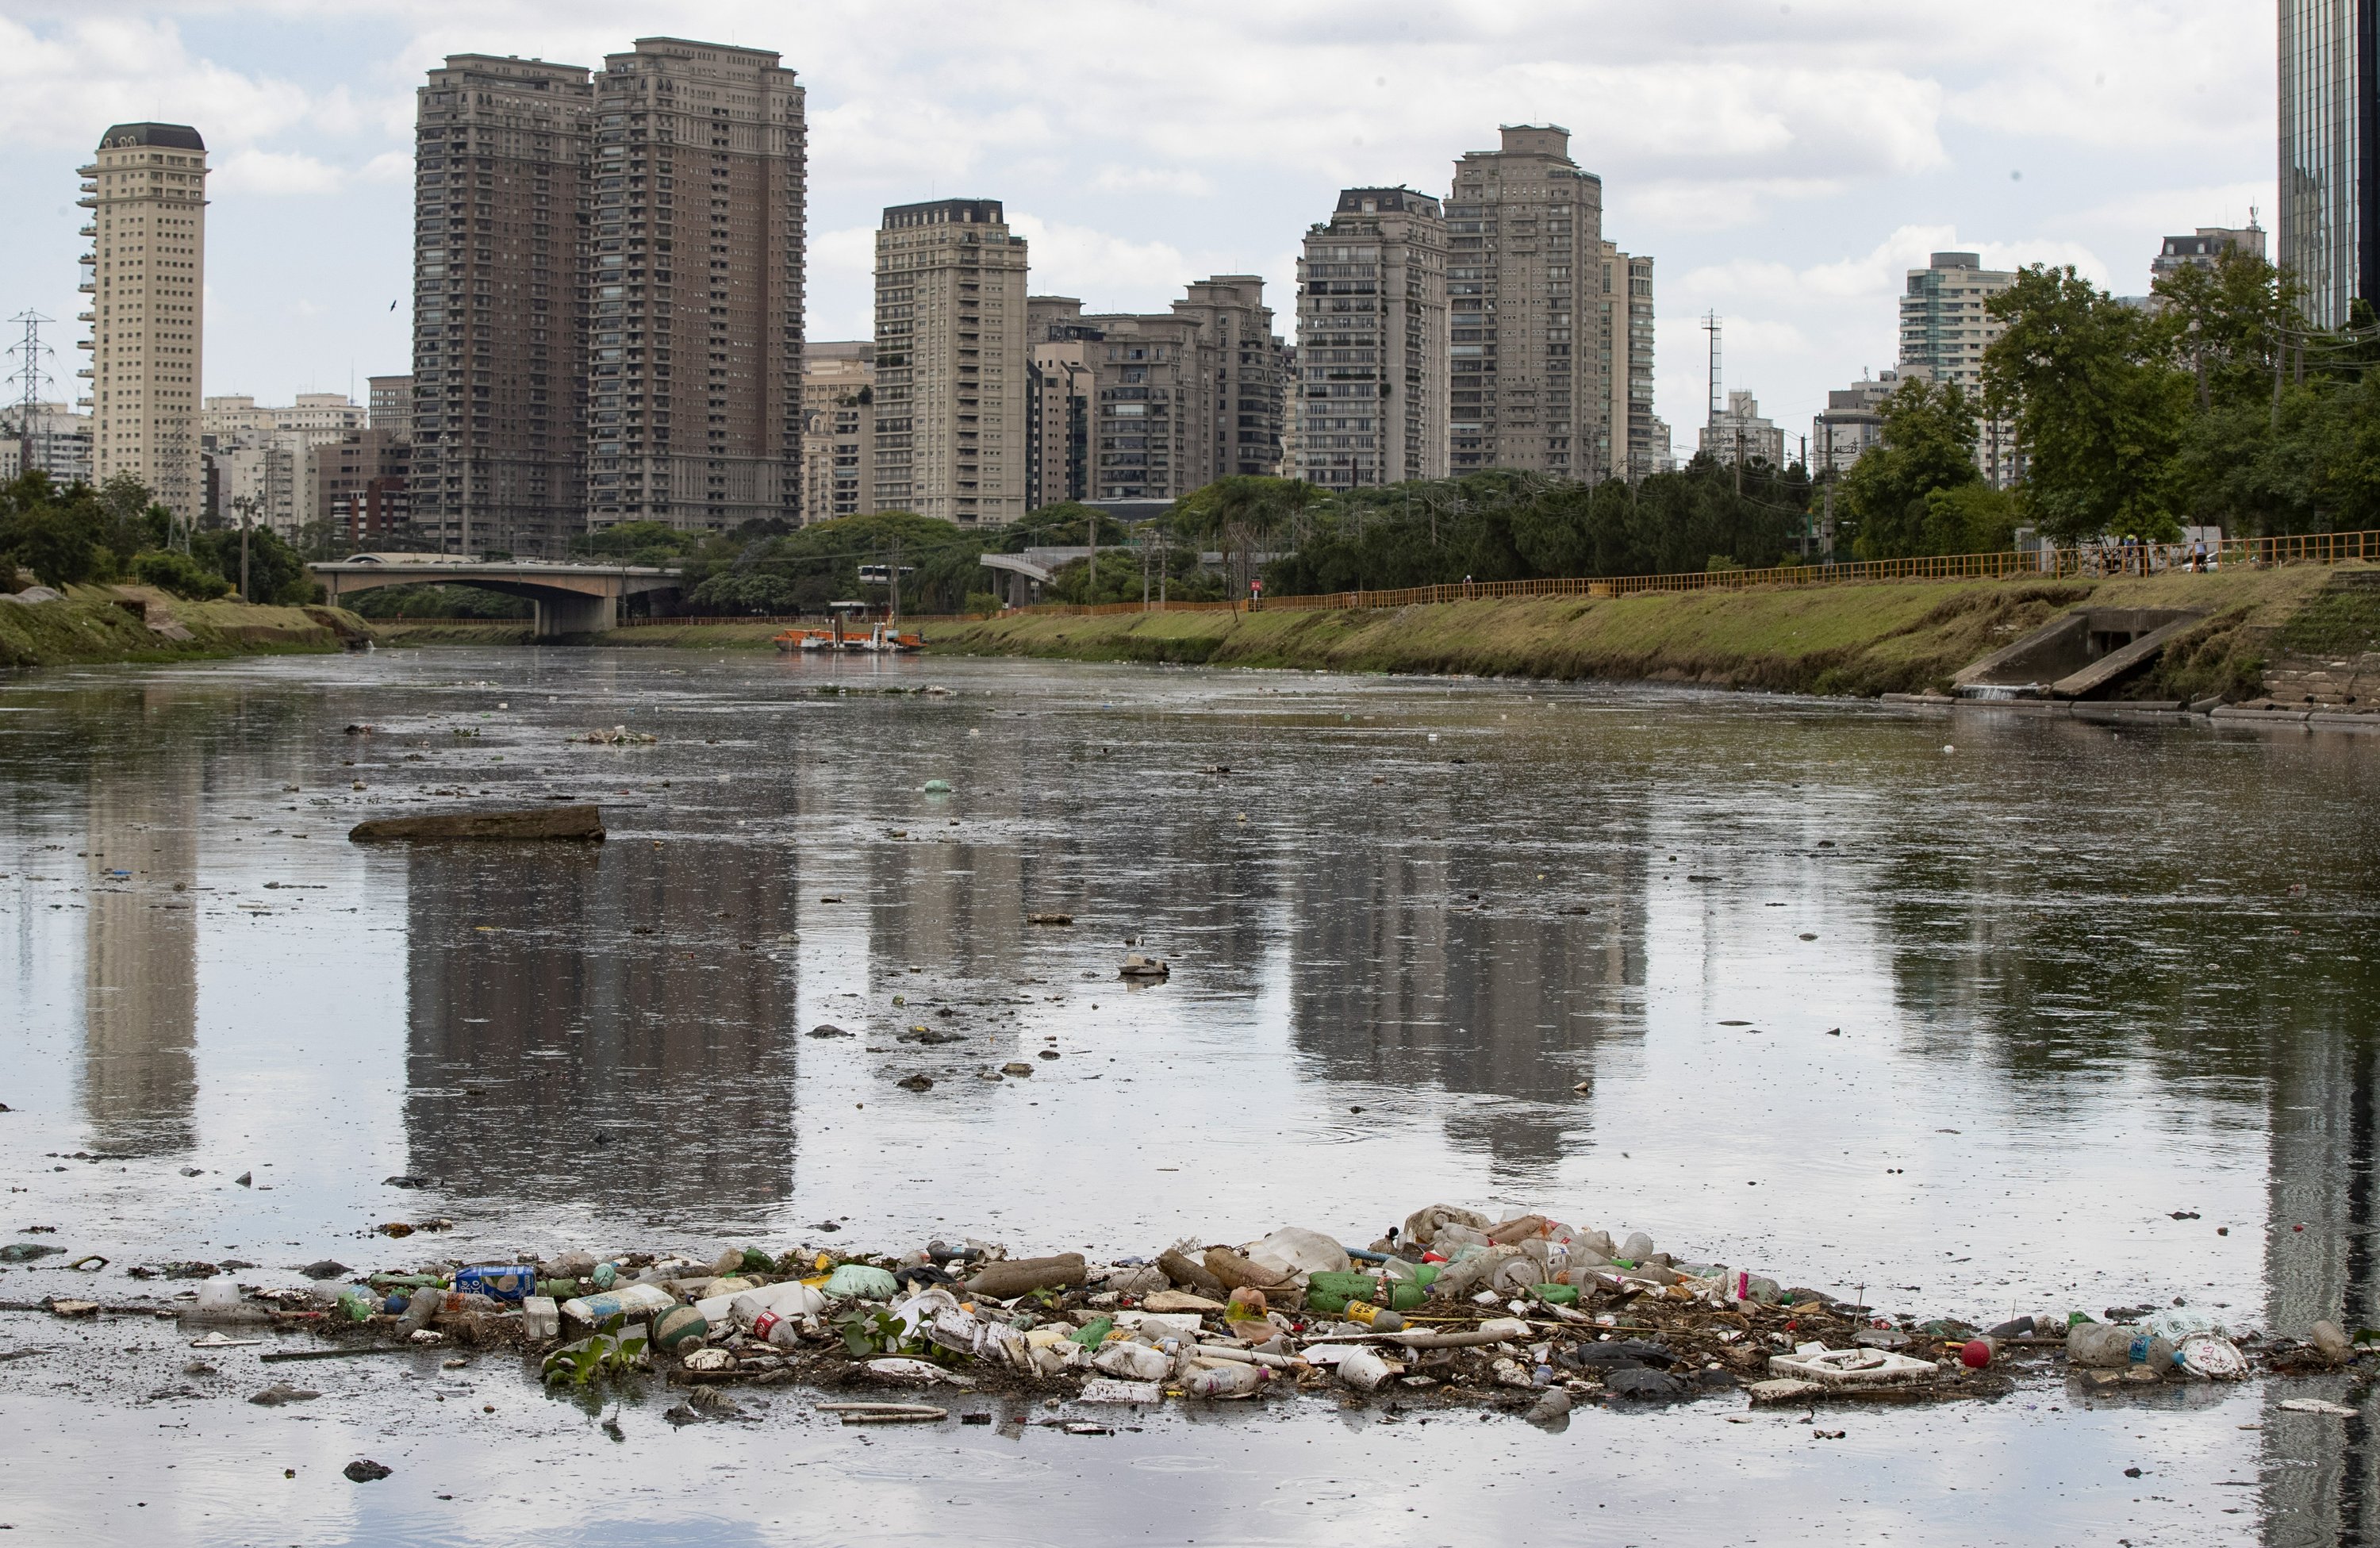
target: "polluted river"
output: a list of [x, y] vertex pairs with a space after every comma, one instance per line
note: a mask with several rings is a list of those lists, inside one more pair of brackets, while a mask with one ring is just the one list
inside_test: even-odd
[[[662, 650], [435, 650], [44, 673], [0, 684], [0, 1523], [30, 1542], [590, 1543], [1748, 1542], [2328, 1543], [2380, 1535], [2367, 1329], [2380, 1321], [2374, 1182], [2380, 743], [2355, 735], [2130, 725], [1670, 689], [911, 658], [767, 659]], [[592, 805], [605, 842], [355, 843], [368, 820]], [[1932, 1366], [1913, 1386], [1771, 1385], [1834, 1349]], [[2070, 1326], [2142, 1330], [2130, 1359], [2069, 1359]]]

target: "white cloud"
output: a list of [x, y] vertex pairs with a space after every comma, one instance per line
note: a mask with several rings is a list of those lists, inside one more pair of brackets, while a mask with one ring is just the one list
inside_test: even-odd
[[1199, 268], [1176, 247], [1161, 241], [1135, 241], [1094, 229], [1055, 223], [1011, 209], [1007, 213], [1011, 226], [1028, 239], [1032, 286], [1037, 294], [1064, 294], [1083, 298], [1087, 311], [1158, 311], [1190, 280], [1217, 270]]
[[[1342, 185], [1400, 183], [1439, 193], [1463, 152], [1493, 147], [1499, 123], [1560, 121], [1605, 189], [1607, 236], [1658, 263], [1661, 402], [1699, 421], [1701, 361], [1692, 314], [1715, 307], [1729, 317], [1730, 382], [1754, 387], [1780, 421], [1803, 416], [1863, 364], [1887, 365], [1900, 274], [1939, 248], [1983, 250], [1987, 262], [2073, 261], [2097, 282], [2137, 293], [2159, 236], [2271, 208], [2273, 24], [2269, 7], [2145, 0], [2003, 0], [1990, 6], [1880, 6], [1870, 0], [1718, 0], [1658, 7], [1621, 0], [986, 0], [965, 7], [676, 0], [667, 31], [779, 49], [810, 90], [810, 322], [819, 337], [863, 335], [872, 323], [872, 225], [881, 205], [956, 195], [1000, 198], [1034, 243], [1034, 286], [1110, 309], [1157, 310], [1199, 274], [1254, 268], [1270, 278], [1284, 332], [1294, 241]], [[42, 207], [109, 121], [163, 116], [199, 124], [217, 152], [220, 231], [316, 221], [311, 201], [337, 197], [379, 217], [387, 261], [356, 265], [379, 314], [402, 258], [414, 85], [447, 52], [521, 54], [591, 66], [662, 26], [645, 0], [14, 0], [0, 25], [0, 129], [40, 179]], [[252, 345], [296, 378], [400, 345], [398, 332], [341, 334], [336, 307], [315, 334]], [[259, 271], [227, 316], [275, 316], [274, 276]], [[34, 260], [0, 251], [0, 281], [21, 261], [72, 274], [64, 251]]]
[[216, 198], [237, 194], [274, 196], [304, 196], [334, 192], [346, 179], [346, 174], [315, 157], [302, 153], [246, 149], [209, 157], [213, 168], [209, 179], [209, 193]]
[[1216, 189], [1209, 177], [1192, 168], [1143, 166], [1135, 167], [1110, 165], [1100, 167], [1087, 185], [1097, 191], [1121, 193], [1158, 192], [1191, 197], [1209, 197]]

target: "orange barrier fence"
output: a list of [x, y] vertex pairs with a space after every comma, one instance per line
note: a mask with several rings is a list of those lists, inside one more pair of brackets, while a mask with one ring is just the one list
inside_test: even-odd
[[1386, 590], [1265, 597], [1257, 601], [1124, 603], [1087, 605], [1045, 603], [1018, 610], [1026, 613], [1089, 616], [1146, 612], [1273, 611], [1287, 612], [1392, 608], [1488, 599], [1563, 596], [1611, 597], [1639, 593], [1934, 580], [2058, 579], [2307, 564], [2380, 561], [2380, 530], [2233, 540], [2205, 545], [2105, 543], [2080, 547], [1655, 575], [1452, 583]]

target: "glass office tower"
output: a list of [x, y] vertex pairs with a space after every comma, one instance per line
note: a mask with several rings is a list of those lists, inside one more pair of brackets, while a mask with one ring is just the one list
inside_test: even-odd
[[2380, 112], [2375, 112], [2374, 85], [2380, 70], [2379, 0], [2278, 0], [2278, 262], [2305, 287], [2301, 304], [2310, 322], [2320, 328], [2343, 326], [2353, 298], [2380, 296], [2380, 256], [2372, 238], [2380, 220], [2373, 171], [2380, 157]]

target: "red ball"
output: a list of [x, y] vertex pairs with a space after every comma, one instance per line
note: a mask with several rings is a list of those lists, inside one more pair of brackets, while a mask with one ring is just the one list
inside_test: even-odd
[[1993, 1349], [1988, 1341], [1977, 1337], [1966, 1343], [1961, 1348], [1960, 1357], [1963, 1366], [1970, 1369], [1982, 1369], [1989, 1364], [1993, 1357]]

